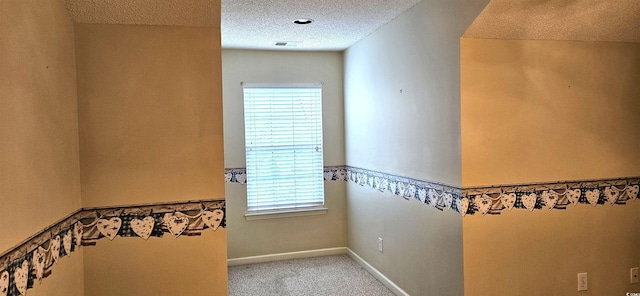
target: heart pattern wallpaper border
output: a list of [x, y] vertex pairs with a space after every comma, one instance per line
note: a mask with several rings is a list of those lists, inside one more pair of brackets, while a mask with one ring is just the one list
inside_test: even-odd
[[[340, 181], [351, 182], [377, 190], [381, 192], [388, 192], [392, 194], [403, 198], [407, 200], [414, 199], [418, 200], [425, 205], [429, 205], [439, 210], [450, 209], [459, 213], [461, 212], [461, 199], [462, 197], [461, 188], [445, 184], [395, 175], [349, 166], [325, 166], [323, 172], [323, 177], [325, 181]], [[247, 180], [245, 168], [227, 168], [225, 171], [225, 183], [232, 183], [245, 184]]]
[[514, 209], [524, 209], [529, 211], [538, 210], [563, 210], [579, 204], [595, 206], [614, 205], [624, 205], [631, 201], [636, 201], [640, 190], [640, 177], [627, 177], [623, 178], [565, 181], [538, 183], [468, 187], [464, 187], [462, 202], [466, 210], [462, 211], [463, 215], [483, 214], [497, 215], [504, 211], [510, 211]]
[[[198, 236], [209, 227], [214, 231], [221, 227], [226, 228], [226, 204], [224, 200], [197, 200], [189, 201], [91, 208], [83, 208], [46, 228], [17, 246], [0, 254], [0, 296], [25, 295], [27, 289], [32, 288], [35, 282], [47, 277], [55, 263], [82, 246], [92, 246], [102, 239], [114, 240], [118, 237], [137, 237], [146, 241], [151, 237], [163, 237], [166, 232], [175, 237], [184, 236]], [[382, 192], [388, 192], [406, 200], [415, 199], [426, 205], [430, 205], [439, 210], [450, 209], [463, 215], [498, 215], [502, 212], [515, 209], [534, 210], [562, 210], [579, 204], [595, 206], [622, 205], [637, 201], [640, 190], [640, 177], [515, 184], [468, 187], [461, 188], [445, 184], [416, 179], [348, 166], [326, 166], [323, 173], [324, 180], [350, 182]], [[246, 168], [225, 169], [225, 183], [246, 184]]]
[[216, 231], [219, 227], [226, 228], [226, 202], [222, 200], [196, 200], [188, 201], [90, 208], [84, 208], [55, 223], [11, 249], [0, 255], [0, 296], [12, 296], [25, 295], [27, 289], [32, 288], [36, 281], [40, 282], [50, 274], [54, 264], [64, 257], [69, 256], [80, 246], [95, 246], [100, 239], [114, 240], [118, 237], [137, 237], [146, 241], [151, 237], [163, 237], [166, 232], [175, 237], [184, 236], [200, 236], [207, 228]]
[[[426, 205], [430, 205], [437, 209], [442, 210], [448, 208], [459, 213], [463, 216], [479, 214], [499, 215], [503, 211], [509, 211], [513, 209], [538, 210], [564, 210], [570, 205], [582, 204], [594, 206], [601, 205], [623, 205], [630, 201], [637, 200], [640, 189], [640, 177], [630, 177], [607, 179], [601, 179], [498, 185], [466, 187], [462, 188], [450, 185], [348, 166], [326, 166], [323, 173], [325, 181], [342, 181], [351, 182], [383, 192], [388, 192], [407, 200], [416, 199]], [[225, 173], [225, 183], [232, 183], [247, 184], [246, 168], [226, 168]]]

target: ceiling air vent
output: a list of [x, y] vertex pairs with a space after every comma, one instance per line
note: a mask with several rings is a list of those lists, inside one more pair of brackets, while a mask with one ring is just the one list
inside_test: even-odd
[[315, 21], [313, 19], [305, 18], [299, 18], [301, 19], [296, 19], [291, 22], [295, 23], [293, 24], [304, 25], [310, 24]]
[[299, 45], [300, 45], [301, 42], [299, 41], [277, 41], [273, 44], [276, 46], [283, 47], [295, 47]]

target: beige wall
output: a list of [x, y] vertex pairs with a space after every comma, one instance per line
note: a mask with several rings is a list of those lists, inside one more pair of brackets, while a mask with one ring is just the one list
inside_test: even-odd
[[0, 2], [0, 86], [0, 97], [2, 104], [0, 112], [0, 191], [3, 206], [0, 206], [0, 228], [2, 235], [0, 250], [6, 250], [54, 222], [65, 217], [80, 207], [80, 180], [79, 175], [76, 82], [73, 25], [69, 19], [63, 1], [4, 1]]
[[224, 199], [221, 83], [220, 70], [220, 37], [218, 28], [161, 27], [157, 26], [107, 25], [76, 24], [80, 140], [81, 150], [83, 207], [210, 198]]
[[[460, 186], [461, 175], [460, 152], [459, 57], [459, 37], [488, 1], [423, 1], [347, 50], [345, 54], [345, 116], [347, 165], [424, 180], [440, 182]], [[448, 209], [442, 212], [414, 200], [408, 201], [396, 196], [349, 183], [347, 187], [347, 207], [349, 247], [410, 295], [463, 295], [462, 224], [461, 215]], [[384, 250], [381, 254], [377, 249], [378, 236], [384, 239]]]
[[244, 129], [244, 116], [242, 82], [255, 83], [300, 83], [323, 82], [323, 121], [324, 165], [344, 165], [344, 148], [343, 71], [342, 52], [266, 51], [225, 49], [222, 53], [223, 67], [225, 151], [225, 168], [240, 168], [245, 167]]
[[[405, 200], [388, 192], [383, 193], [350, 182], [347, 187], [348, 198], [347, 202], [348, 212], [349, 248], [365, 260], [410, 295], [463, 295], [462, 268], [462, 234], [460, 214], [451, 210], [439, 211], [416, 200]], [[378, 252], [378, 237], [383, 237], [383, 252]]]
[[[640, 44], [600, 42], [484, 40], [463, 38], [461, 42], [462, 142], [463, 186], [640, 176], [640, 159], [636, 155], [640, 147], [640, 85]], [[631, 202], [625, 206], [571, 206], [565, 211], [533, 211], [514, 210], [498, 216], [474, 216], [464, 218], [465, 295], [577, 295], [577, 272], [589, 272], [589, 290], [579, 295], [622, 295], [626, 292], [640, 291], [640, 285], [629, 285], [629, 268], [640, 265], [640, 219], [638, 202]]]
[[227, 291], [226, 264], [226, 244], [222, 243], [226, 238], [226, 229], [220, 228], [214, 232], [210, 229], [206, 229], [200, 237], [184, 237], [174, 238], [169, 234], [160, 239], [152, 237], [146, 241], [136, 237], [126, 238], [118, 237], [111, 241], [105, 240], [99, 241], [97, 247], [85, 247], [85, 295], [177, 295], [181, 296], [200, 295], [226, 295]]
[[[68, 16], [63, 0], [2, 0], [0, 6], [0, 83], [0, 253], [6, 251], [47, 226], [80, 208], [80, 178], [79, 171], [76, 78], [73, 25]], [[29, 295], [82, 295], [82, 253], [75, 253], [70, 257], [63, 257], [50, 277], [55, 283], [36, 284], [34, 289], [29, 291]]]
[[[76, 24], [76, 44], [80, 138], [80, 156], [82, 167], [82, 194], [84, 207], [198, 199], [224, 199], [220, 39], [219, 28], [162, 27], [154, 26]], [[110, 289], [98, 289], [112, 284], [121, 294], [142, 295], [157, 295], [159, 291], [181, 291], [177, 295], [210, 295], [226, 290], [226, 232], [222, 230], [199, 237], [165, 238], [145, 241], [135, 238], [119, 238], [113, 241], [100, 241], [97, 246], [85, 249], [85, 294], [90, 295], [110, 295]], [[121, 276], [131, 270], [138, 270], [140, 274], [135, 280]], [[183, 273], [164, 271], [178, 269]], [[186, 276], [182, 273], [203, 275]]]
[[480, 40], [464, 38], [462, 46], [462, 88], [463, 186], [491, 184], [634, 176], [640, 174], [640, 158], [634, 156], [640, 145], [640, 118], [640, 87], [637, 82], [640, 75], [640, 45], [633, 43], [613, 43], [601, 42]]
[[[290, 83], [323, 82], [323, 121], [324, 165], [344, 165], [344, 149], [342, 52], [318, 52], [223, 50], [223, 62], [225, 153], [225, 166], [229, 168], [240, 168], [245, 166], [243, 99], [241, 82]], [[344, 182], [325, 182], [325, 205], [329, 209], [326, 215], [246, 221], [243, 215], [247, 212], [246, 199], [246, 186], [234, 183], [226, 184], [229, 237], [228, 235], [229, 258], [233, 258], [326, 248], [346, 246], [346, 203]]]
[[246, 191], [246, 185], [229, 184], [227, 190], [228, 199], [227, 203], [228, 259], [301, 251], [340, 247], [347, 246], [346, 217], [346, 205], [345, 190], [346, 184], [342, 182], [325, 182], [325, 207], [329, 209], [326, 214], [298, 217], [276, 218], [272, 219], [247, 221], [243, 215], [247, 212]]

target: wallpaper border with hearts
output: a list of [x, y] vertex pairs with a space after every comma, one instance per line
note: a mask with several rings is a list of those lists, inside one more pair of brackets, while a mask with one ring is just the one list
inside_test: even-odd
[[[631, 177], [532, 183], [466, 187], [462, 188], [430, 181], [421, 180], [349, 166], [325, 166], [324, 171], [324, 181], [344, 181], [351, 182], [383, 192], [388, 192], [406, 199], [416, 199], [424, 204], [432, 206], [440, 210], [448, 208], [464, 215], [485, 214], [498, 215], [503, 211], [515, 209], [538, 210], [565, 210], [569, 205], [586, 204], [594, 206], [607, 204], [614, 205], [622, 205], [637, 199], [640, 186], [640, 177]], [[246, 168], [226, 168], [225, 173], [225, 183], [246, 184]]]
[[[462, 194], [461, 188], [445, 184], [417, 179], [349, 166], [324, 166], [324, 181], [342, 181], [351, 182], [377, 190], [381, 192], [388, 192], [408, 200], [415, 199], [426, 205], [430, 205], [439, 210], [450, 209], [460, 214]], [[245, 168], [227, 168], [225, 171], [225, 183], [234, 183], [245, 184], [247, 179]]]
[[93, 246], [103, 239], [113, 240], [117, 237], [135, 237], [146, 240], [152, 237], [162, 237], [166, 232], [175, 237], [184, 236], [200, 236], [207, 228], [215, 231], [220, 227], [226, 228], [226, 204], [224, 200], [200, 200], [90, 208], [81, 209], [32, 236], [17, 246], [8, 250], [0, 255], [0, 296], [25, 295], [27, 289], [32, 288], [35, 282], [47, 277], [59, 259], [68, 256], [81, 246]]
[[463, 188], [462, 201], [463, 215], [472, 215], [478, 213], [484, 215], [488, 214], [497, 215], [504, 211], [510, 211], [514, 209], [524, 209], [529, 211], [538, 210], [563, 210], [573, 205], [584, 204], [593, 206], [618, 205], [623, 205], [630, 201], [636, 201], [640, 185], [640, 177], [626, 177], [624, 178], [581, 180], [537, 183], [468, 187]]

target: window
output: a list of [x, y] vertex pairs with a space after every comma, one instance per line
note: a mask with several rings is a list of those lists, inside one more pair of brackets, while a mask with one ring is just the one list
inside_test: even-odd
[[249, 212], [296, 210], [310, 209], [324, 206], [323, 154], [322, 143], [322, 84], [253, 84], [243, 83], [247, 180], [247, 200]]

